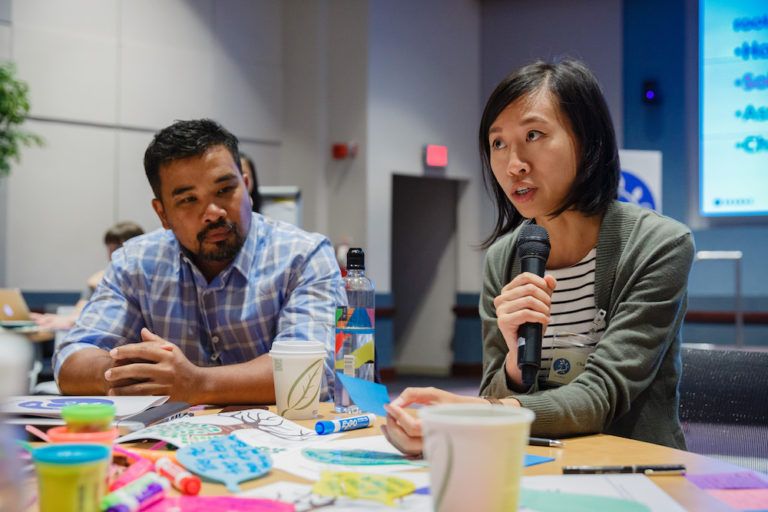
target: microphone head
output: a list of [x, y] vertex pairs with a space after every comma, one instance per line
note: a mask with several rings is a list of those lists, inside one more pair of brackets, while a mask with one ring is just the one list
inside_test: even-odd
[[550, 252], [550, 243], [548, 233], [544, 227], [534, 224], [526, 224], [522, 228], [517, 241], [518, 249], [518, 254], [520, 258], [535, 257], [547, 260]]

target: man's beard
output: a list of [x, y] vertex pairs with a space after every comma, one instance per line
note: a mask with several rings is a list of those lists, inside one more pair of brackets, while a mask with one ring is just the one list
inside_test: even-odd
[[[199, 243], [197, 251], [195, 255], [198, 261], [215, 261], [217, 262], [233, 260], [243, 245], [246, 239], [240, 234], [237, 223], [230, 222], [223, 220], [205, 227], [196, 237]], [[213, 243], [216, 247], [210, 251], [203, 248], [203, 241], [210, 230], [227, 227], [234, 236], [234, 239], [228, 239]]]

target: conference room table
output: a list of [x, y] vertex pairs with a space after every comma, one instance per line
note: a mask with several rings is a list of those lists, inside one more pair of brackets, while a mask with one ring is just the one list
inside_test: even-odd
[[[744, 468], [693, 453], [644, 442], [609, 435], [599, 434], [564, 439], [564, 448], [528, 446], [526, 453], [554, 458], [554, 461], [525, 468], [524, 476], [562, 474], [562, 466], [589, 465], [678, 464], [685, 464], [688, 474], [699, 474], [744, 471]], [[650, 476], [650, 480], [687, 510], [700, 512], [733, 510], [680, 475]], [[312, 483], [293, 474], [274, 468], [269, 474], [261, 478], [241, 483], [239, 488], [243, 491], [278, 482]], [[311, 420], [294, 420], [300, 425], [313, 429], [316, 420], [344, 417], [334, 413], [330, 403], [322, 403], [319, 418]], [[373, 436], [381, 434], [380, 426], [385, 422], [385, 418], [377, 418], [376, 425], [371, 428], [349, 431], [342, 438]], [[200, 494], [209, 496], [230, 495], [223, 484], [204, 481]], [[126, 447], [149, 447], [152, 443], [127, 443]], [[197, 414], [215, 414], [219, 409], [207, 409]], [[26, 510], [33, 512], [38, 508], [34, 504]], [[170, 489], [171, 495], [178, 495], [177, 491]], [[275, 406], [270, 406], [270, 411], [275, 412]], [[413, 471], [428, 471], [424, 468]]]
[[[696, 474], [744, 471], [744, 468], [697, 454], [653, 444], [609, 435], [598, 434], [565, 439], [564, 448], [554, 448], [529, 446], [527, 450], [529, 454], [553, 457], [554, 461], [525, 468], [524, 476], [562, 474], [562, 466], [579, 465], [682, 464], [686, 465], [689, 474]], [[650, 476], [649, 479], [687, 510], [696, 511], [728, 511], [732, 509], [697, 487], [682, 475]], [[309, 484], [310, 482], [292, 474], [274, 468], [269, 474], [262, 478], [242, 483], [240, 488], [244, 491], [268, 484], [284, 481]], [[316, 420], [344, 417], [333, 413], [332, 404], [322, 403], [319, 418], [295, 422], [313, 430]], [[381, 435], [380, 425], [385, 423], [385, 418], [378, 418], [375, 427], [346, 432], [343, 438]], [[221, 484], [204, 482], [201, 495], [228, 495], [226, 488]], [[273, 405], [269, 410], [276, 412]], [[217, 412], [213, 410], [202, 413]]]

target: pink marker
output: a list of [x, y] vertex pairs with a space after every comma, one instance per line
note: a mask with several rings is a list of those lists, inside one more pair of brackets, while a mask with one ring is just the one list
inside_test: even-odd
[[154, 469], [154, 465], [152, 461], [142, 458], [140, 458], [129, 466], [110, 484], [109, 489], [110, 492], [114, 491], [129, 484]]
[[156, 471], [162, 476], [166, 478], [172, 483], [173, 487], [180, 491], [186, 495], [197, 495], [201, 487], [201, 481], [199, 477], [193, 475], [182, 467], [176, 464], [166, 457], [160, 457], [155, 463]]

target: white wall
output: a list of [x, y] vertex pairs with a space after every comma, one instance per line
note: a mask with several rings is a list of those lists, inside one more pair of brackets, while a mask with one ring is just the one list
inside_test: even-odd
[[[16, 0], [10, 7], [10, 28], [0, 23], [0, 57], [9, 49], [8, 56], [16, 62], [20, 77], [31, 85], [32, 120], [27, 126], [47, 139], [45, 147], [27, 149], [7, 182], [7, 196], [4, 202], [0, 183], [0, 211], [7, 211], [0, 222], [8, 233], [0, 250], [6, 258], [0, 276], [7, 285], [32, 290], [79, 290], [87, 276], [105, 264], [105, 252], [101, 242], [104, 231], [117, 220], [135, 220], [149, 230], [160, 226], [150, 207], [151, 192], [142, 169], [143, 152], [155, 131], [178, 119], [210, 116], [235, 133], [257, 163], [260, 184], [282, 184], [279, 171], [282, 133], [282, 8], [280, 0], [68, 0], [64, 1]], [[0, 13], [6, 12], [7, 2], [2, 2]]]
[[[344, 240], [365, 245], [365, 220], [367, 216], [365, 191], [367, 142], [366, 121], [368, 113], [367, 101], [368, 37], [368, 3], [360, 0], [289, 0], [284, 3], [284, 105], [283, 158], [281, 162], [282, 184], [299, 185], [303, 192], [304, 228], [326, 233], [334, 244]], [[357, 141], [359, 154], [353, 158], [334, 161], [331, 157], [331, 143]]]
[[602, 87], [615, 125], [619, 148], [623, 145], [623, 137], [622, 24], [623, 2], [614, 0], [542, 0], [535, 2], [520, 0], [485, 0], [482, 4], [482, 95], [484, 101], [500, 80], [516, 68], [538, 59], [551, 59], [560, 56], [569, 56], [583, 60], [596, 75]]
[[[10, 0], [0, 0], [0, 60], [4, 61], [11, 59], [11, 4]], [[5, 282], [6, 253], [5, 249], [7, 242], [7, 232], [5, 223], [0, 220], [0, 284]], [[7, 179], [0, 176], [0, 219], [7, 219]]]
[[341, 160], [326, 159], [325, 175], [327, 188], [328, 231], [334, 242], [347, 241], [364, 247], [367, 254], [366, 263], [368, 267], [382, 256], [369, 245], [370, 234], [367, 230], [367, 219], [376, 214], [371, 208], [366, 192], [371, 170], [368, 164], [368, 155], [373, 142], [368, 127], [368, 120], [372, 114], [369, 84], [369, 69], [375, 65], [369, 57], [371, 3], [357, 0], [334, 0], [329, 11], [327, 76], [328, 138], [324, 153], [329, 156], [331, 143], [357, 143], [358, 151], [354, 158]]
[[[35, 290], [80, 289], [83, 278], [105, 263], [100, 236], [115, 221], [132, 218], [150, 228], [159, 226], [149, 206], [150, 193], [141, 164], [142, 153], [154, 131], [177, 119], [206, 115], [218, 119], [243, 139], [243, 148], [256, 159], [261, 184], [301, 186], [304, 197], [304, 227], [328, 233], [335, 242], [347, 235], [368, 249], [371, 274], [381, 292], [390, 292], [391, 174], [422, 175], [422, 145], [433, 142], [448, 145], [450, 161], [446, 176], [467, 181], [460, 191], [457, 235], [459, 292], [479, 291], [482, 254], [473, 248], [491, 226], [490, 202], [482, 189], [475, 131], [486, 94], [507, 71], [534, 58], [566, 53], [585, 59], [601, 80], [618, 127], [621, 119], [621, 3], [605, 0], [523, 2], [459, 0], [319, 0], [315, 2], [267, 0], [71, 0], [52, 2], [38, 0], [1, 1], [0, 12], [10, 13], [11, 26], [0, 24], [0, 50], [8, 53], [32, 88], [33, 127], [48, 140], [46, 147], [26, 150], [7, 185], [8, 197], [4, 202], [0, 184], [0, 210], [12, 204], [4, 217], [5, 284]], [[354, 160], [334, 161], [329, 158], [331, 142], [357, 141], [360, 153]], [[50, 266], [52, 249], [59, 265]]]
[[391, 284], [390, 267], [392, 184], [392, 174], [422, 175], [422, 146], [429, 143], [448, 145], [449, 161], [446, 176], [469, 181], [459, 201], [457, 238], [458, 244], [458, 291], [479, 291], [483, 255], [471, 247], [486, 229], [482, 212], [484, 208], [475, 138], [475, 133], [480, 114], [480, 4], [473, 0], [425, 0], [417, 2], [406, 0], [373, 0], [370, 4], [369, 30], [367, 200], [367, 248], [376, 258], [370, 261], [370, 273], [376, 282], [378, 291], [389, 292]]

